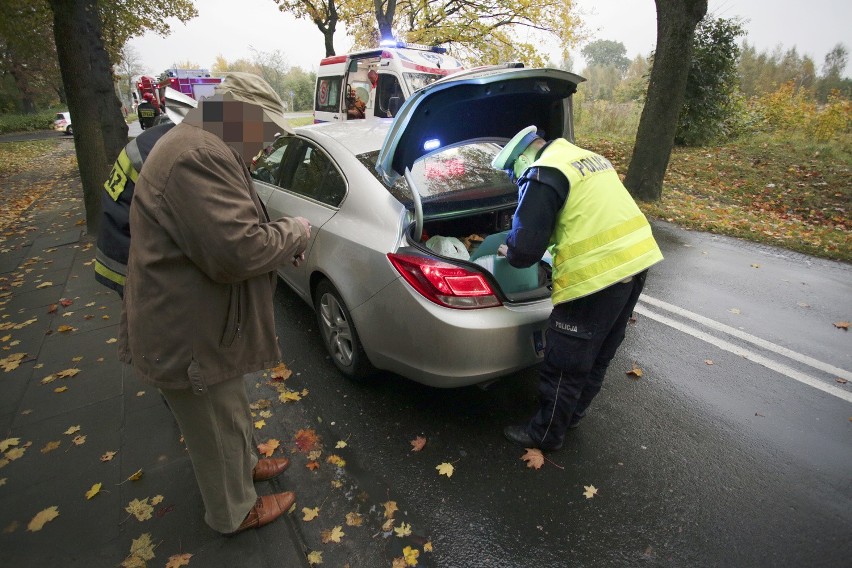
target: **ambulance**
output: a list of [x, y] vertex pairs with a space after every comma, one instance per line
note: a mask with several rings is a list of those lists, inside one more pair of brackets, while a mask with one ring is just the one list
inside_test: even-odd
[[317, 75], [314, 102], [314, 123], [334, 122], [375, 117], [389, 118], [394, 116], [404, 100], [416, 90], [444, 77], [465, 70], [461, 62], [446, 54], [446, 48], [425, 46], [390, 40], [381, 41], [380, 48], [355, 52], [344, 55], [327, 57], [321, 60]]

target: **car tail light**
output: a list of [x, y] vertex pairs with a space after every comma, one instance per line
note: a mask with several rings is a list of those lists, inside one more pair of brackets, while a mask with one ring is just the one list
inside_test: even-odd
[[408, 283], [427, 299], [442, 306], [460, 309], [473, 309], [491, 307], [502, 305], [491, 286], [481, 273], [426, 257], [389, 253], [387, 257]]

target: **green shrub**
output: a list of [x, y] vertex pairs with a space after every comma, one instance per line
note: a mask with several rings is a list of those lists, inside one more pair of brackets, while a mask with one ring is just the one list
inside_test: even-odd
[[52, 129], [56, 113], [53, 111], [44, 111], [34, 114], [8, 114], [0, 115], [0, 134], [28, 131]]

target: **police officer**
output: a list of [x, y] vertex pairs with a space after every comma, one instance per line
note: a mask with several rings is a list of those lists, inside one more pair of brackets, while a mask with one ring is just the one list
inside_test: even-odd
[[159, 109], [154, 103], [154, 96], [150, 93], [144, 93], [143, 98], [144, 100], [138, 106], [137, 113], [142, 130], [154, 125], [155, 119], [160, 113]]
[[492, 162], [493, 168], [507, 170], [519, 186], [519, 202], [506, 243], [498, 250], [516, 268], [528, 267], [540, 261], [548, 247], [552, 255], [552, 310], [546, 335], [545, 357], [539, 373], [539, 404], [537, 412], [526, 424], [507, 426], [503, 432], [507, 439], [523, 446], [549, 451], [561, 449], [567, 429], [578, 426], [601, 387], [608, 366], [624, 337], [627, 324], [643, 287], [648, 268], [663, 258], [649, 225], [608, 159], [561, 139], [548, 142], [538, 136], [536, 126], [529, 126], [514, 136]]

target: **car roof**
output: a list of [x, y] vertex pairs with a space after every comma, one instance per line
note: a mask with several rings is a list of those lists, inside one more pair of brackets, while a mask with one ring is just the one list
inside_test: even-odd
[[332, 139], [354, 155], [358, 155], [370, 152], [377, 152], [380, 148], [394, 119], [380, 118], [367, 118], [369, 119], [350, 120], [335, 123], [329, 122], [298, 127], [294, 129], [296, 133], [311, 138], [318, 139], [325, 137]]

